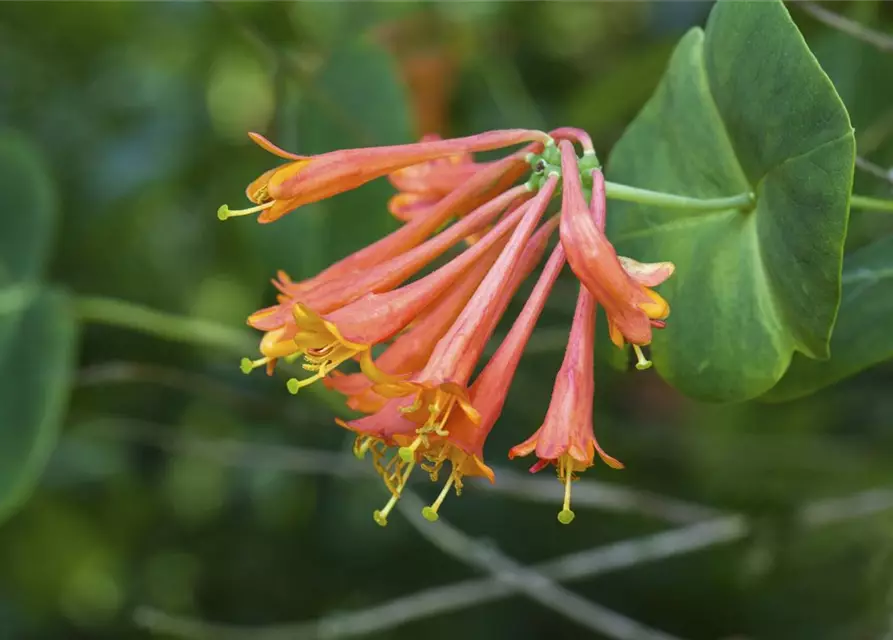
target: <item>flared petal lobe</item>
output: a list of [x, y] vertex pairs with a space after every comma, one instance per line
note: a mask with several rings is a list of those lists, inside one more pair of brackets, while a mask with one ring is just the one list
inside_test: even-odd
[[532, 436], [509, 451], [509, 457], [524, 456], [534, 453], [539, 460], [530, 470], [534, 473], [551, 464], [557, 466], [559, 478], [565, 483], [564, 505], [557, 518], [565, 525], [573, 521], [574, 513], [570, 508], [571, 486], [576, 473], [592, 466], [595, 451], [608, 466], [617, 469], [623, 468], [622, 463], [605, 453], [596, 440], [592, 425], [594, 384], [593, 359], [596, 303], [594, 297], [581, 285], [564, 360], [555, 381], [551, 400], [543, 424]]

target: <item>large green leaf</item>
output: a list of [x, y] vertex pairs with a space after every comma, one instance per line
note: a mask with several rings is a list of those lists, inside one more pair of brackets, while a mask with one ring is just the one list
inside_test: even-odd
[[55, 225], [56, 213], [56, 195], [50, 178], [40, 155], [31, 143], [20, 134], [10, 130], [0, 130], [0, 287], [17, 282], [34, 280], [40, 277], [45, 265]]
[[771, 401], [784, 401], [807, 395], [873, 365], [893, 357], [893, 336], [888, 327], [893, 314], [893, 237], [888, 237], [847, 256], [843, 276], [843, 293], [837, 323], [831, 343], [831, 358], [824, 361], [815, 361], [796, 355], [782, 380], [762, 398]]
[[693, 29], [679, 43], [659, 88], [613, 150], [607, 168], [610, 180], [704, 199], [754, 191], [758, 200], [754, 210], [705, 213], [664, 209], [614, 202], [609, 206], [609, 232], [621, 253], [642, 260], [672, 260], [678, 272], [660, 289], [674, 308], [666, 330], [656, 332], [652, 353], [658, 373], [685, 394], [709, 401], [737, 401], [761, 395], [781, 378], [795, 350], [814, 358], [825, 358], [840, 298], [840, 274], [854, 162], [854, 138], [848, 115], [831, 82], [815, 60], [781, 2], [738, 2], [720, 0], [712, 12], [705, 31]]
[[40, 292], [39, 281], [45, 268], [55, 226], [57, 210], [54, 185], [38, 151], [26, 138], [13, 131], [2, 131], [0, 135], [0, 373], [0, 520], [6, 518], [30, 494], [55, 444], [66, 396], [73, 355], [74, 321], [62, 293]]
[[9, 338], [0, 346], [0, 461], [0, 522], [8, 517], [29, 495], [35, 486], [55, 445], [66, 405], [73, 362], [76, 331], [74, 317], [64, 293], [45, 290], [41, 292], [31, 287], [9, 288], [0, 292], [0, 324]]

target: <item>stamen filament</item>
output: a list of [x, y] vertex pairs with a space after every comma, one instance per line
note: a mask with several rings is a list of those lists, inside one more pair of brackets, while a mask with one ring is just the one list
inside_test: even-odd
[[292, 395], [296, 395], [300, 389], [309, 385], [325, 376], [324, 374], [318, 373], [310, 377], [302, 379], [292, 378], [289, 379], [286, 384], [288, 390]]
[[272, 200], [269, 202], [246, 209], [238, 210], [232, 210], [225, 204], [218, 207], [217, 216], [219, 220], [223, 221], [231, 217], [243, 216], [253, 214], [270, 208], [275, 205], [276, 200]]
[[646, 370], [650, 368], [653, 363], [645, 357], [644, 353], [639, 345], [633, 344], [633, 346], [637, 359], [636, 369], [641, 370]]
[[345, 349], [332, 359], [326, 359], [318, 358], [308, 353], [303, 354], [305, 358], [308, 362], [303, 365], [304, 370], [317, 370], [316, 374], [310, 377], [302, 379], [292, 378], [288, 380], [287, 387], [290, 393], [294, 395], [302, 388], [311, 384], [325, 377], [331, 372], [358, 352], [358, 350], [352, 349]]
[[573, 480], [572, 465], [571, 461], [566, 457], [560, 463], [563, 467], [565, 487], [564, 499], [562, 511], [558, 515], [559, 522], [566, 525], [571, 523], [574, 520], [575, 514], [570, 508], [571, 488], [571, 484]]
[[450, 489], [453, 485], [456, 479], [456, 472], [455, 468], [450, 475], [437, 499], [436, 499], [432, 505], [424, 507], [422, 511], [423, 517], [429, 521], [434, 522], [439, 519], [438, 510], [445, 499]]
[[240, 368], [243, 373], [247, 375], [251, 373], [254, 369], [262, 366], [268, 363], [270, 359], [269, 357], [264, 357], [253, 361], [245, 356], [240, 362]]
[[373, 516], [374, 521], [382, 527], [387, 526], [387, 518], [401, 496], [403, 488], [404, 488], [416, 463], [412, 462], [408, 466], [402, 477], [397, 489], [393, 494], [383, 509], [374, 511]]
[[374, 511], [373, 516], [374, 521], [380, 526], [384, 527], [388, 525], [387, 517], [399, 499], [399, 494], [393, 494], [383, 509]]

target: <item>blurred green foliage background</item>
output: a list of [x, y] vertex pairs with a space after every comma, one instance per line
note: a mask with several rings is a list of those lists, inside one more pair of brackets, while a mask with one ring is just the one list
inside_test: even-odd
[[[244, 135], [257, 130], [287, 149], [309, 154], [344, 147], [407, 142], [426, 132], [460, 136], [492, 128], [578, 126], [590, 131], [603, 158], [654, 89], [678, 36], [707, 17], [709, 2], [329, 3], [0, 3], [0, 141], [28, 149], [42, 177], [36, 186], [4, 180], [0, 232], [38, 200], [58, 211], [45, 280], [81, 297], [117, 298], [238, 331], [248, 314], [274, 298], [269, 278], [281, 267], [298, 280], [397, 226], [384, 207], [392, 188], [383, 180], [292, 214], [270, 227], [244, 219], [220, 223], [213, 214], [221, 203], [243, 207], [245, 185], [275, 162]], [[295, 450], [345, 451], [350, 440], [317, 396], [289, 397], [281, 378], [239, 374], [239, 353], [88, 322], [80, 330], [63, 431], [37, 492], [0, 530], [0, 639], [169, 637], [133, 622], [140, 606], [224, 624], [252, 626], [301, 621], [377, 604], [419, 589], [480, 574], [431, 546], [399, 516], [381, 530], [370, 516], [387, 498], [382, 488], [339, 457], [300, 457]], [[628, 466], [622, 473], [596, 466], [585, 477], [748, 515], [754, 533], [741, 541], [572, 583], [574, 592], [681, 638], [893, 638], [893, 511], [810, 529], [796, 515], [804, 502], [893, 487], [893, 369], [884, 364], [816, 396], [783, 405], [700, 406], [678, 395], [652, 374], [618, 374], [600, 364], [595, 421], [599, 440]], [[525, 564], [671, 527], [653, 514], [580, 508], [570, 528], [555, 522], [561, 486], [545, 472], [554, 485], [555, 501], [533, 501], [473, 487], [445, 504], [444, 516], [472, 536], [486, 538]], [[883, 168], [893, 164], [893, 57], [818, 23], [793, 7], [791, 11], [851, 112], [861, 155]], [[500, 457], [541, 423], [572, 315], [575, 289], [570, 278], [560, 283], [518, 374], [506, 410], [487, 447], [491, 463], [523, 473], [527, 466]], [[594, 636], [552, 612], [516, 597], [371, 633], [370, 638], [522, 638]], [[52, 340], [25, 337], [1, 372], [7, 383], [53, 360]], [[829, 7], [882, 31], [893, 28], [893, 11], [882, 2], [851, 2]], [[855, 247], [893, 231], [891, 216], [853, 213], [849, 243]], [[862, 172], [855, 182], [860, 193], [891, 197], [891, 183]], [[263, 446], [248, 450], [232, 448], [234, 441]]]

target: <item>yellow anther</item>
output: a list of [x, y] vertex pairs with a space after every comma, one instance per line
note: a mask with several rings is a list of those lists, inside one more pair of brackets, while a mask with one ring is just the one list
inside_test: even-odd
[[249, 208], [240, 210], [230, 210], [227, 204], [222, 205], [218, 208], [217, 215], [218, 219], [222, 221], [232, 217], [254, 214], [272, 207], [275, 203], [275, 201], [271, 201], [264, 204]]
[[368, 437], [364, 438], [358, 437], [354, 444], [353, 450], [354, 456], [361, 460], [364, 459], [367, 453], [374, 442], [373, 438]]
[[639, 345], [633, 344], [633, 348], [635, 352], [637, 359], [636, 368], [639, 370], [646, 370], [650, 368], [653, 363], [645, 357], [644, 353]]

